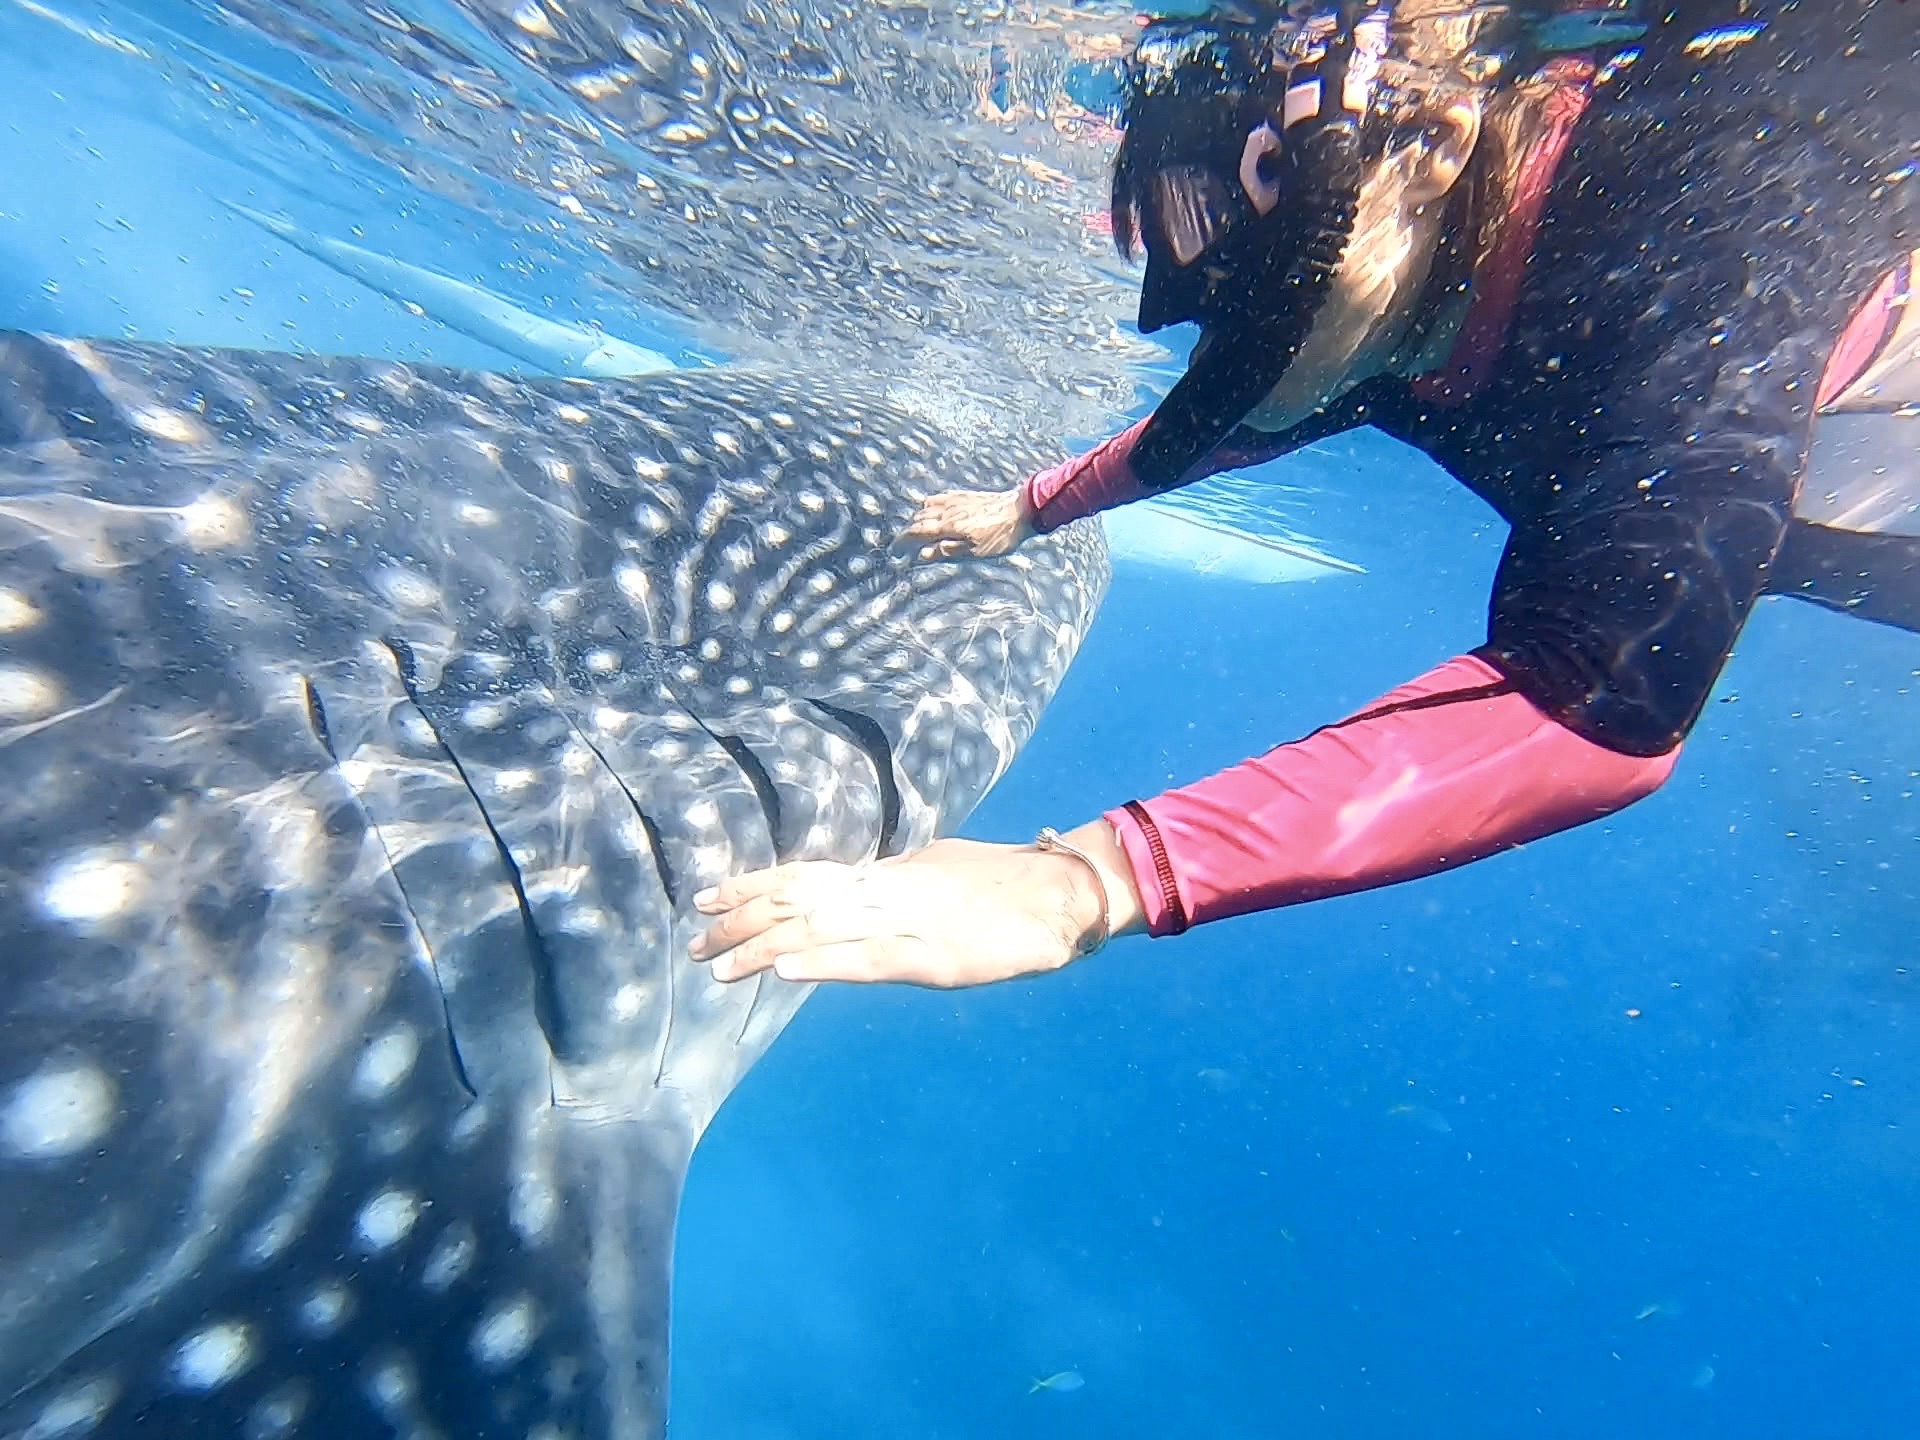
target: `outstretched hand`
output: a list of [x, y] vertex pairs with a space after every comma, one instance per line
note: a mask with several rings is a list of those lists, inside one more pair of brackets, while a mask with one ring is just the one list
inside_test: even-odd
[[818, 861], [792, 863], [729, 879], [696, 897], [696, 907], [715, 920], [689, 947], [693, 960], [711, 960], [714, 978], [733, 982], [771, 968], [788, 981], [894, 981], [944, 989], [976, 985], [1059, 969], [1076, 957], [1081, 940], [1100, 923], [1102, 899], [1093, 875], [1075, 858], [1027, 847], [946, 838], [910, 856], [857, 865]]
[[1035, 533], [1023, 487], [1001, 492], [952, 491], [928, 497], [902, 532], [902, 542], [923, 542], [918, 551], [920, 560], [949, 559], [964, 555], [985, 558], [1006, 554]]

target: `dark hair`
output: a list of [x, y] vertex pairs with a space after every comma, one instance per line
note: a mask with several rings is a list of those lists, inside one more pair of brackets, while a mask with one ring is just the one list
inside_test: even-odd
[[1266, 61], [1267, 27], [1208, 20], [1157, 21], [1144, 30], [1127, 66], [1127, 96], [1122, 121], [1123, 133], [1115, 158], [1109, 205], [1113, 235], [1120, 255], [1131, 260], [1145, 211], [1158, 201], [1152, 190], [1158, 175], [1185, 168], [1227, 176], [1236, 172], [1241, 136], [1251, 105], [1260, 103], [1269, 72]]

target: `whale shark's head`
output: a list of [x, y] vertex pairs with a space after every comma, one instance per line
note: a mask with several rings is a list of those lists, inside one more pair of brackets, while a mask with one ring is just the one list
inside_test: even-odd
[[1017, 755], [1087, 632], [1107, 577], [1099, 532], [1082, 524], [994, 562], [916, 566], [888, 544], [920, 496], [940, 488], [1007, 485], [1046, 456], [981, 452], [846, 389], [719, 371], [610, 384], [544, 383], [354, 362], [9, 338], [0, 341], [0, 1196], [0, 1435], [657, 1436], [662, 1419], [672, 1222], [691, 1147], [719, 1102], [804, 998], [776, 978], [725, 988], [684, 959], [693, 891], [727, 874], [792, 857], [857, 859], [916, 847], [959, 822]]

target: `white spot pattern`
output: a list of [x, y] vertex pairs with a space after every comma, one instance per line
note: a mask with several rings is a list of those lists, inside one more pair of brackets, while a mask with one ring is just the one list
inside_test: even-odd
[[251, 529], [244, 511], [231, 500], [221, 496], [210, 495], [190, 503], [177, 512], [176, 521], [181, 539], [192, 548], [202, 551], [225, 549], [246, 543], [251, 537]]
[[441, 598], [441, 590], [431, 579], [417, 572], [396, 566], [388, 566], [373, 577], [373, 582], [383, 596], [393, 605], [407, 609], [426, 609], [437, 605]]
[[43, 618], [41, 610], [25, 595], [12, 587], [0, 587], [0, 633], [14, 633], [33, 627]]
[[108, 920], [137, 902], [145, 886], [145, 875], [140, 866], [100, 850], [78, 853], [58, 863], [48, 875], [41, 894], [42, 908], [53, 918], [80, 926]]
[[118, 1386], [111, 1379], [96, 1377], [64, 1390], [48, 1402], [22, 1436], [22, 1440], [75, 1440], [94, 1431], [109, 1412], [118, 1395]]
[[552, 1187], [543, 1176], [523, 1174], [516, 1179], [509, 1196], [509, 1218], [516, 1232], [528, 1243], [539, 1243], [549, 1234], [558, 1211], [558, 1199]]
[[336, 1281], [327, 1281], [317, 1286], [299, 1306], [298, 1321], [302, 1330], [310, 1336], [323, 1338], [335, 1332], [350, 1314], [353, 1303], [351, 1292], [342, 1284]]
[[619, 590], [634, 607], [645, 608], [652, 592], [651, 581], [639, 566], [632, 564], [624, 564], [616, 568], [614, 577]]
[[407, 1191], [389, 1189], [370, 1199], [356, 1217], [355, 1228], [357, 1237], [366, 1248], [377, 1253], [386, 1251], [401, 1243], [411, 1232], [419, 1217], [421, 1207], [418, 1198]]
[[53, 1160], [69, 1157], [95, 1144], [110, 1130], [115, 1115], [117, 1098], [114, 1082], [102, 1071], [91, 1064], [67, 1064], [46, 1066], [14, 1085], [0, 1109], [0, 1154], [27, 1160]]
[[443, 1233], [430, 1253], [422, 1271], [422, 1284], [429, 1290], [437, 1293], [445, 1291], [470, 1269], [477, 1254], [477, 1242], [471, 1228], [457, 1222]]
[[237, 1322], [222, 1322], [194, 1332], [176, 1347], [169, 1368], [169, 1376], [181, 1389], [204, 1392], [217, 1390], [246, 1371], [254, 1360], [254, 1343], [250, 1328]]
[[369, 1043], [357, 1066], [353, 1082], [354, 1093], [362, 1100], [375, 1101], [388, 1095], [406, 1080], [418, 1058], [420, 1046], [419, 1037], [410, 1026], [400, 1025], [384, 1032]]
[[493, 778], [493, 788], [497, 794], [512, 795], [536, 785], [539, 776], [533, 769], [521, 767], [498, 771]]
[[366, 1378], [366, 1389], [369, 1399], [382, 1413], [392, 1417], [404, 1413], [412, 1404], [418, 1393], [417, 1375], [411, 1361], [404, 1356], [395, 1355], [385, 1358], [372, 1367]]
[[487, 1312], [476, 1326], [471, 1337], [470, 1347], [475, 1360], [484, 1370], [497, 1371], [513, 1364], [525, 1356], [538, 1332], [539, 1324], [537, 1312], [530, 1297], [520, 1296], [496, 1306]]
[[630, 982], [619, 987], [614, 994], [610, 1008], [614, 1019], [624, 1022], [628, 1022], [638, 1018], [644, 1009], [647, 995], [647, 988], [640, 984]]
[[0, 722], [27, 722], [43, 719], [60, 705], [61, 691], [53, 679], [35, 670], [20, 665], [0, 665]]
[[273, 1440], [293, 1433], [303, 1419], [309, 1404], [309, 1395], [305, 1385], [297, 1381], [283, 1385], [257, 1403], [247, 1417], [248, 1440]]

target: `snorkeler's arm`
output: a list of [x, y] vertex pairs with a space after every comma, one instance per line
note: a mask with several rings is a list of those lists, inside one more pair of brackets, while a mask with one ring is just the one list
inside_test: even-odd
[[[1450, 869], [1616, 812], [1664, 784], [1760, 589], [1782, 528], [1791, 472], [1763, 473], [1768, 456], [1795, 453], [1730, 423], [1720, 441], [1691, 440], [1671, 496], [1661, 497], [1627, 478], [1682, 461], [1682, 451], [1651, 445], [1598, 461], [1602, 474], [1580, 504], [1516, 528], [1495, 584], [1488, 644], [1403, 686], [1358, 715], [1193, 785], [1110, 812], [1153, 935], [1177, 933], [1191, 924], [1390, 884]], [[1620, 496], [1612, 505], [1594, 503], [1595, 493]]]
[[1463, 655], [1394, 691], [1357, 715], [1200, 782], [1107, 813], [1125, 853], [1149, 933], [1174, 935], [1194, 924], [1383, 886], [1446, 870], [1607, 815], [1655, 790], [1671, 771], [1674, 755], [1644, 758], [1608, 751], [1547, 718], [1489, 663]]
[[[1529, 449], [1549, 470], [1529, 490], [1553, 506], [1518, 518], [1493, 587], [1487, 644], [1417, 679], [1359, 716], [1198, 783], [1110, 813], [1155, 935], [1192, 923], [1385, 885], [1455, 867], [1619, 811], [1664, 783], [1781, 551], [1811, 427], [1809, 408], [1829, 345], [1823, 307], [1785, 308], [1777, 291], [1746, 282], [1759, 265], [1735, 253], [1696, 265], [1671, 267], [1655, 276], [1669, 344], [1655, 351], [1639, 330], [1594, 331], [1589, 349], [1554, 374], [1593, 375], [1592, 365], [1617, 367], [1603, 407], [1580, 410], [1560, 443], [1538, 434]], [[1452, 417], [1444, 412], [1388, 427], [1431, 453], [1445, 449]], [[1568, 266], [1593, 308], [1652, 314], [1639, 291], [1601, 307], [1594, 298], [1609, 277]], [[1728, 245], [1755, 243], [1742, 227], [1729, 232]], [[1741, 354], [1729, 336], [1765, 347]]]
[[1085, 453], [1033, 474], [1022, 485], [1022, 506], [1035, 533], [1047, 534], [1075, 520], [1140, 499], [1146, 493], [1130, 462], [1132, 449], [1150, 420], [1145, 418]]
[[1279, 458], [1323, 438], [1349, 430], [1365, 421], [1364, 409], [1358, 403], [1341, 403], [1284, 432], [1266, 433], [1243, 425], [1236, 428], [1199, 466], [1183, 476], [1159, 477], [1141, 473], [1133, 462], [1134, 449], [1152, 417], [1145, 418], [1084, 454], [1031, 476], [1023, 486], [1022, 504], [1036, 533], [1047, 533], [1075, 520], [1236, 468], [1247, 468]]

